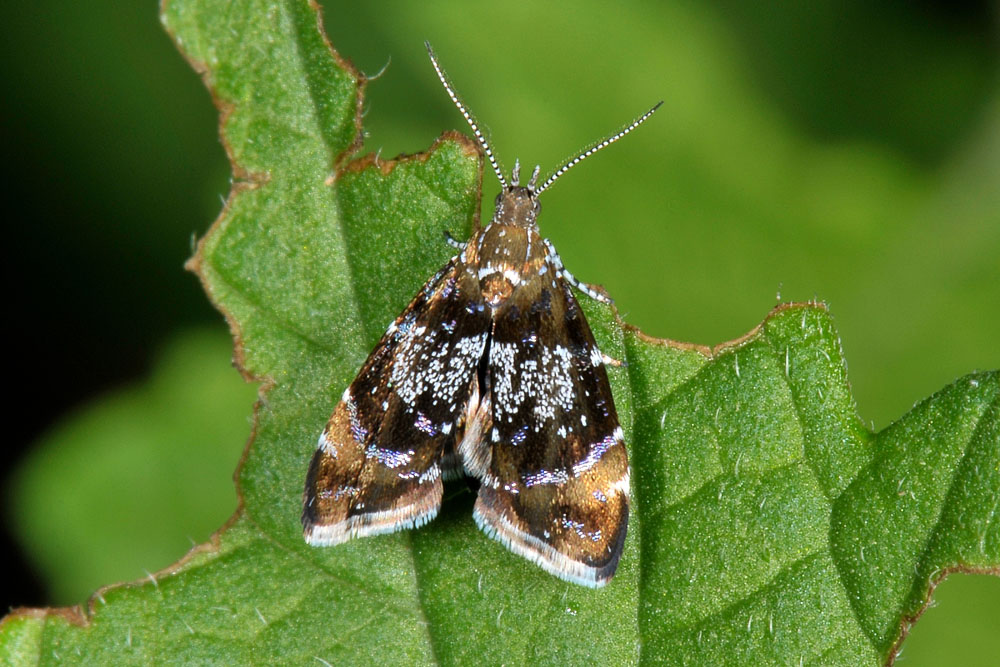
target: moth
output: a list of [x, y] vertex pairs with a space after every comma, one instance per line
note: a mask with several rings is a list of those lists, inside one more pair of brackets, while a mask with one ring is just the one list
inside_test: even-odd
[[610, 360], [600, 352], [572, 289], [603, 302], [611, 302], [603, 293], [576, 280], [564, 267], [553, 245], [538, 233], [539, 196], [571, 167], [632, 131], [660, 107], [660, 103], [614, 135], [600, 141], [559, 168], [539, 186], [537, 166], [526, 185], [519, 184], [520, 164], [515, 162], [509, 185], [481, 131], [454, 91], [430, 47], [426, 44], [436, 75], [470, 127], [502, 186], [491, 222], [463, 243], [448, 239], [458, 252], [430, 279], [386, 331], [335, 408], [321, 436], [306, 477], [302, 519], [305, 540], [312, 545], [335, 545], [351, 539], [422, 526], [436, 516], [442, 503], [444, 479], [465, 473], [480, 482], [473, 518], [486, 534], [564, 580], [592, 587], [604, 586], [616, 572], [628, 525], [630, 468], [605, 366]]

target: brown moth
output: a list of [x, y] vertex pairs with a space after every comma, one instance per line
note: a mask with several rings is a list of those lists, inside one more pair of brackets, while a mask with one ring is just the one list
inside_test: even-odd
[[307, 543], [332, 546], [354, 538], [421, 526], [438, 515], [445, 477], [468, 474], [480, 482], [473, 518], [485, 533], [558, 577], [586, 586], [601, 587], [613, 576], [621, 555], [628, 524], [630, 466], [602, 355], [574, 295], [573, 287], [601, 302], [611, 301], [602, 293], [576, 280], [564, 267], [552, 244], [538, 234], [539, 195], [571, 167], [635, 129], [661, 105], [657, 105], [619, 132], [587, 149], [537, 186], [538, 166], [525, 186], [520, 185], [518, 162], [508, 184], [477, 124], [459, 100], [427, 44], [428, 52], [441, 83], [472, 129], [502, 186], [492, 220], [463, 244], [449, 240], [459, 252], [431, 278], [387, 330], [339, 401], [320, 439], [306, 476], [302, 522]]

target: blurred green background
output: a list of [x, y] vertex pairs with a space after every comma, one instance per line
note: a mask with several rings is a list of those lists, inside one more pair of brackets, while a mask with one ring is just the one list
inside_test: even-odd
[[[606, 285], [627, 320], [655, 336], [715, 345], [752, 329], [777, 301], [819, 299], [829, 303], [839, 327], [860, 414], [879, 429], [962, 373], [1000, 366], [1000, 9], [992, 3], [842, 1], [746, 3], [723, 0], [615, 5], [577, 0], [571, 3], [323, 3], [330, 40], [368, 75], [385, 72], [367, 88], [365, 150], [388, 156], [425, 149], [442, 130], [465, 127], [431, 71], [422, 43], [430, 40], [460, 93], [492, 136], [492, 145], [508, 169], [516, 158], [547, 171], [664, 98], [664, 108], [635, 134], [569, 173], [544, 198], [541, 226], [578, 278]], [[83, 3], [63, 1], [4, 5], [2, 55], [4, 166], [8, 203], [11, 369], [13, 443], [3, 448], [5, 551], [21, 559], [4, 578], [6, 606], [78, 603], [99, 585], [144, 576], [174, 561], [225, 521], [236, 505], [231, 476], [248, 435], [254, 390], [228, 365], [231, 349], [224, 326], [182, 264], [221, 206], [230, 177], [209, 94], [160, 28], [154, 3]], [[999, 651], [1000, 578], [956, 575], [937, 589], [938, 606], [925, 616], [904, 645], [905, 664], [990, 664]], [[484, 186], [485, 216], [499, 187], [488, 172]]]

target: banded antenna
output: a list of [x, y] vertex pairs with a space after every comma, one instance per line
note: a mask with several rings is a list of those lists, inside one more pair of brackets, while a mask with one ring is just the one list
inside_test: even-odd
[[593, 145], [566, 163], [545, 180], [534, 192], [536, 196], [540, 194], [548, 188], [564, 173], [588, 157], [617, 141], [636, 128], [646, 120], [663, 104], [662, 99], [648, 111], [618, 132]]
[[495, 172], [502, 187], [507, 189], [507, 183], [502, 173], [491, 148], [479, 128], [475, 120], [465, 107], [458, 97], [440, 66], [429, 42], [425, 40], [425, 45], [434, 68], [441, 82], [451, 99], [468, 123]]

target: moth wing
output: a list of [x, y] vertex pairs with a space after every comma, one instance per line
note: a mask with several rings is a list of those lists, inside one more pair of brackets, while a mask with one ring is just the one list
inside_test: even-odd
[[477, 282], [458, 257], [453, 259], [439, 273], [432, 277], [385, 333], [334, 410], [310, 464], [304, 492], [302, 520], [306, 542], [316, 545], [334, 545], [355, 537], [380, 534], [422, 525], [436, 516], [442, 499], [443, 456], [454, 449], [455, 432], [473, 387], [488, 332], [489, 319]]
[[483, 482], [475, 506], [475, 520], [486, 533], [560, 578], [592, 587], [603, 586], [614, 575], [622, 550], [628, 522], [629, 484], [628, 458], [602, 356], [569, 285], [558, 277], [553, 281], [537, 279], [520, 287], [534, 292], [510, 301], [496, 315], [488, 356], [489, 399], [493, 422], [484, 432], [478, 448], [462, 446], [465, 466]]

